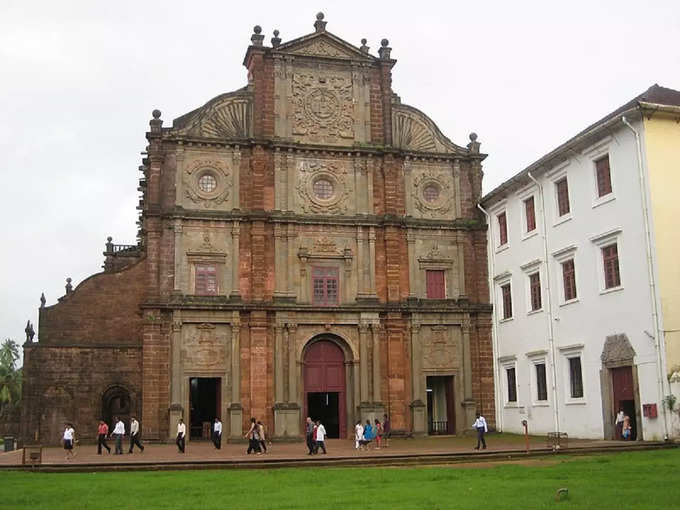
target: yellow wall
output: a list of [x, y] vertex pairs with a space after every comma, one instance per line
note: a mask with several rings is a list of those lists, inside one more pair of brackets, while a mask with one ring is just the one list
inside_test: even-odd
[[658, 284], [661, 297], [666, 346], [668, 371], [680, 370], [680, 180], [680, 124], [675, 119], [665, 118], [657, 113], [649, 120], [645, 118], [644, 127], [647, 161], [650, 178], [651, 205], [653, 218], [659, 279]]

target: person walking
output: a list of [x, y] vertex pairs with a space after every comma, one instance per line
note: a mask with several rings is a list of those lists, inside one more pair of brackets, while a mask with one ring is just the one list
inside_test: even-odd
[[123, 454], [122, 447], [122, 440], [125, 434], [125, 428], [124, 424], [118, 416], [114, 417], [115, 424], [113, 432], [115, 443], [115, 450], [114, 454], [116, 455]]
[[484, 435], [488, 430], [487, 424], [485, 419], [480, 413], [476, 413], [476, 420], [473, 427], [477, 432], [477, 445], [474, 449], [479, 450], [480, 446], [480, 441], [482, 445], [482, 449], [486, 449], [487, 447], [485, 440]]
[[389, 440], [391, 437], [391, 424], [389, 419], [386, 413], [383, 417], [383, 425], [382, 423], [383, 432], [384, 446], [386, 449], [389, 445]]
[[315, 453], [318, 453], [319, 448], [321, 448], [324, 454], [327, 454], [325, 443], [326, 432], [325, 427], [321, 424], [320, 420], [317, 420], [316, 425], [316, 440]]
[[259, 442], [259, 429], [256, 418], [251, 417], [251, 422], [250, 427], [248, 431], [245, 436], [249, 441], [249, 445], [247, 451], [248, 456], [251, 452], [251, 451], [257, 454], [261, 454]]
[[137, 421], [135, 416], [132, 416], [130, 426], [130, 445], [129, 449], [128, 454], [132, 454], [135, 444], [143, 454], [144, 448], [139, 439], [140, 435], [140, 429], [139, 422]]
[[176, 444], [178, 448], [179, 453], [185, 453], [185, 446], [186, 426], [182, 418], [179, 418], [177, 429]]
[[355, 429], [355, 448], [359, 451], [362, 449], [364, 440], [364, 429], [362, 425], [360, 420], [356, 422]]
[[314, 423], [309, 416], [306, 419], [306, 425], [305, 429], [306, 433], [306, 441], [308, 449], [309, 450], [308, 455], [312, 455], [314, 452], [314, 446], [315, 442], [314, 435]]
[[102, 420], [100, 419], [98, 429], [98, 441], [97, 454], [100, 455], [102, 454], [102, 447], [106, 449], [109, 454], [111, 453], [111, 449], [108, 445], [106, 441], [109, 431], [108, 425]]
[[625, 416], [625, 415], [624, 411], [620, 408], [617, 414], [615, 419], [616, 439], [620, 440], [623, 439], [623, 424]]
[[221, 449], [222, 424], [219, 418], [216, 417], [214, 420], [212, 438], [213, 443], [216, 449], [219, 450]]
[[73, 451], [75, 440], [75, 432], [72, 424], [68, 423], [64, 423], [64, 429], [62, 443], [63, 441], [63, 447], [66, 453], [65, 460], [68, 461], [76, 456]]
[[258, 420], [257, 422], [259, 439], [259, 446], [261, 451], [266, 454], [267, 452], [266, 439], [264, 426], [262, 422]]
[[376, 449], [380, 449], [381, 448], [381, 444], [383, 432], [382, 425], [378, 419], [375, 419], [374, 432], [376, 440]]

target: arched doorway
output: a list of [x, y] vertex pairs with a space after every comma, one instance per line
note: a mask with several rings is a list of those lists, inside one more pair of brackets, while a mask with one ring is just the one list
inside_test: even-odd
[[321, 339], [310, 344], [304, 354], [304, 395], [305, 417], [309, 416], [314, 420], [321, 419], [329, 438], [335, 438], [346, 437], [346, 412], [345, 357], [341, 348], [331, 340]]
[[114, 386], [107, 389], [102, 396], [102, 418], [109, 426], [111, 431], [114, 425], [113, 420], [117, 415], [124, 423], [129, 424], [132, 411], [130, 394], [128, 390], [121, 386]]

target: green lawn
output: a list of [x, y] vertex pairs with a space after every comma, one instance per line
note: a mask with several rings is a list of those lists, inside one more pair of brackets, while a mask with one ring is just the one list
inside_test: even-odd
[[[479, 469], [468, 467], [380, 468], [316, 468], [257, 470], [226, 470], [64, 474], [0, 472], [0, 508], [13, 508], [106, 508], [118, 510], [133, 508], [191, 509], [256, 508], [336, 508], [345, 510], [355, 508], [471, 508], [486, 510], [497, 508], [547, 508], [556, 506], [586, 508], [676, 508], [680, 501], [680, 449], [662, 451], [617, 453], [586, 457], [560, 457], [537, 461], [530, 465], [507, 464]], [[569, 499], [555, 503], [555, 491], [562, 487], [569, 488]]]

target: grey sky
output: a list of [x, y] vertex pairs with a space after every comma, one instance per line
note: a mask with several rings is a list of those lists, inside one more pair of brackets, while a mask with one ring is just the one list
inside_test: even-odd
[[247, 72], [241, 65], [255, 23], [261, 25], [268, 45], [275, 27], [284, 41], [312, 32], [316, 12], [324, 11], [329, 31], [358, 46], [364, 36], [375, 55], [381, 38], [388, 38], [396, 60], [392, 86], [404, 102], [425, 111], [454, 142], [465, 145], [472, 130], [478, 133], [486, 159], [484, 188], [486, 192], [589, 124], [655, 83], [680, 90], [680, 1], [656, 1], [426, 2], [301, 2], [49, 1], [0, 1], [0, 169], [3, 184], [0, 205], [3, 244], [0, 253], [0, 339], [11, 337], [23, 344], [26, 319], [36, 322], [40, 293], [44, 291], [49, 305], [64, 293], [65, 277], [72, 276], [75, 285], [101, 268], [105, 238], [111, 234], [117, 243], [135, 243], [138, 166], [152, 109], [160, 108], [165, 125], [219, 94], [244, 86]]

